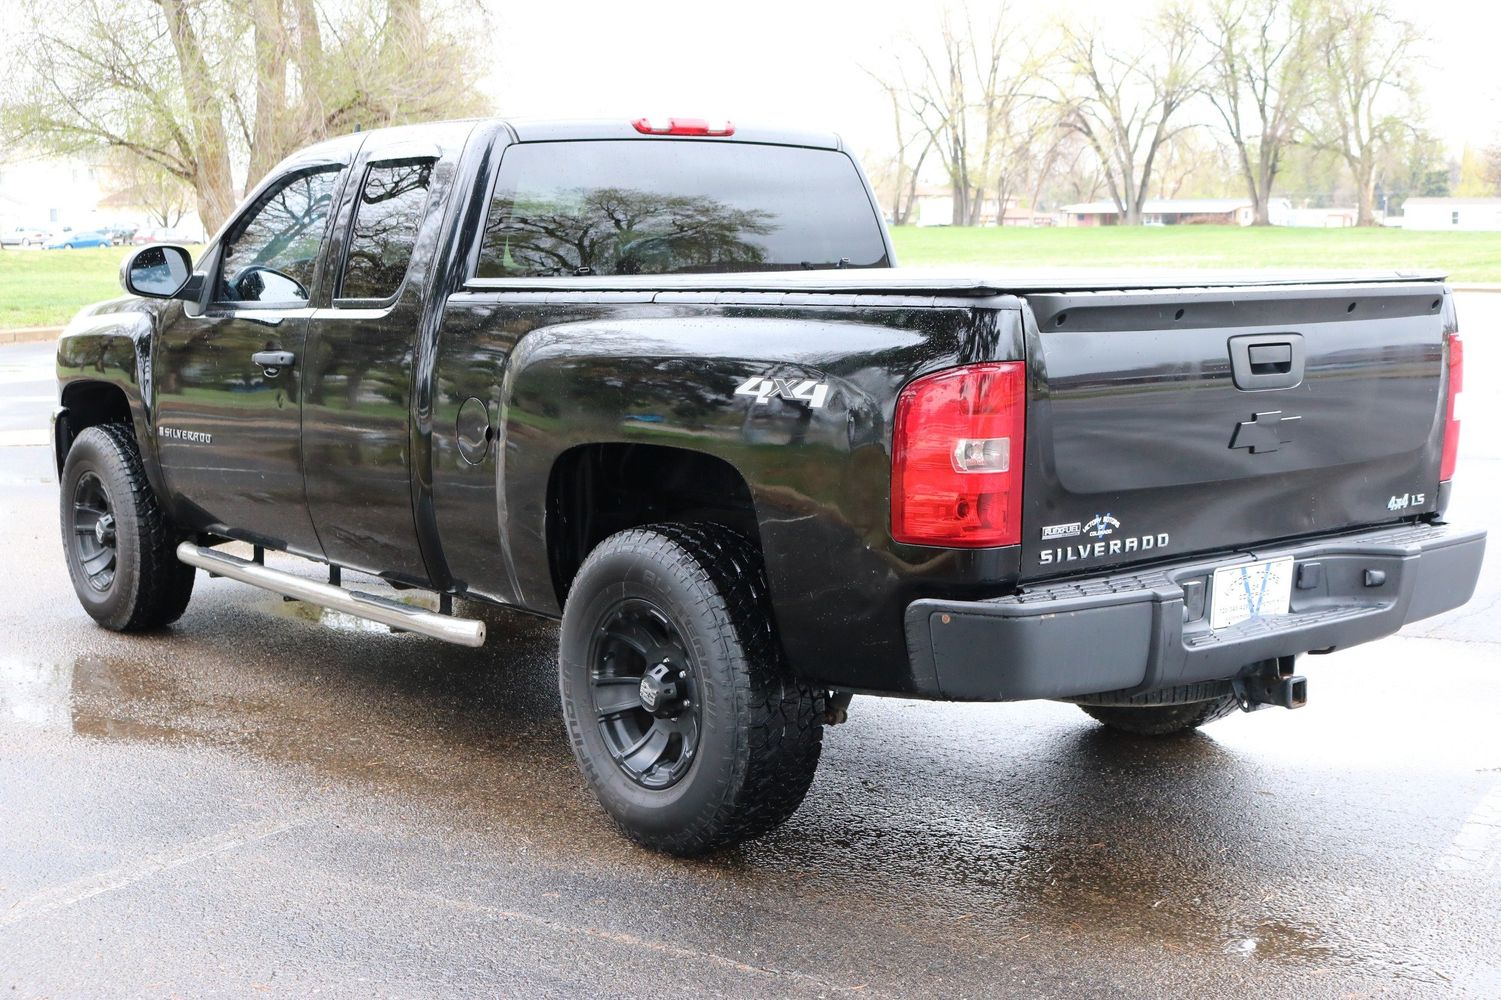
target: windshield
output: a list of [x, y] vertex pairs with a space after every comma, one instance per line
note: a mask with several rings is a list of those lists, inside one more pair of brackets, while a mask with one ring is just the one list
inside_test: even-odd
[[479, 277], [516, 277], [696, 273], [890, 266], [880, 223], [853, 160], [840, 151], [739, 143], [657, 140], [587, 141], [516, 144], [505, 152], [476, 270]]

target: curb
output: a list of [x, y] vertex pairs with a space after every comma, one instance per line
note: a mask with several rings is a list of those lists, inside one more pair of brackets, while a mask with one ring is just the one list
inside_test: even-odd
[[1449, 287], [1453, 292], [1476, 293], [1501, 293], [1501, 283], [1492, 283], [1458, 284], [1451, 283]]
[[56, 340], [62, 331], [63, 327], [37, 327], [0, 330], [0, 345], [7, 344], [47, 342]]

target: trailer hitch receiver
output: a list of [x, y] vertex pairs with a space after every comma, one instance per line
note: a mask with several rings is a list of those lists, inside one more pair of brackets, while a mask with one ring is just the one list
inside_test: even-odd
[[1271, 706], [1293, 709], [1304, 707], [1307, 702], [1307, 678], [1294, 674], [1295, 656], [1285, 656], [1255, 663], [1250, 670], [1233, 681], [1233, 690], [1242, 710], [1248, 712]]

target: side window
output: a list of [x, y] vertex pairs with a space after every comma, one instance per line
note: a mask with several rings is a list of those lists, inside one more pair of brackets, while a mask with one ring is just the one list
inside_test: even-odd
[[329, 166], [294, 175], [270, 191], [251, 211], [240, 219], [225, 241], [215, 298], [220, 301], [294, 304], [306, 302], [324, 240], [341, 167]]
[[337, 298], [386, 300], [400, 289], [412, 257], [419, 228], [426, 211], [434, 159], [373, 163], [367, 170], [356, 209], [344, 268]]

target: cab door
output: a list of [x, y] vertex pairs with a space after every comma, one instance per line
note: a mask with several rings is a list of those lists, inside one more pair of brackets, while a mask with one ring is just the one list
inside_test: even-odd
[[153, 365], [160, 462], [179, 522], [227, 536], [319, 558], [323, 551], [307, 509], [300, 434], [305, 337], [322, 278], [322, 257], [353, 148], [341, 155], [337, 147], [291, 160], [226, 229], [202, 262], [206, 290], [200, 302], [172, 304], [163, 318]]
[[353, 166], [331, 249], [330, 302], [312, 315], [303, 370], [303, 440], [309, 508], [328, 561], [423, 587], [441, 576], [440, 553], [423, 551], [415, 478], [428, 468], [418, 420], [417, 387], [435, 330], [424, 328], [423, 320], [430, 297], [446, 202], [471, 124], [457, 123], [371, 133]]

